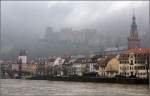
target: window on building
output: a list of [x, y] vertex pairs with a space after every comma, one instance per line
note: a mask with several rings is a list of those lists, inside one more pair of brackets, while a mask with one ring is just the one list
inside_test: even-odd
[[142, 69], [140, 68], [142, 67], [138, 66], [138, 70]]
[[137, 66], [135, 66], [135, 70], [137, 70]]
[[133, 65], [133, 60], [131, 60], [131, 65]]

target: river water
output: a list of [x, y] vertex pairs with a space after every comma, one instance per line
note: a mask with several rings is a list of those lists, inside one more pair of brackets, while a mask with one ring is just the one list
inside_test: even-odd
[[38, 80], [31, 80], [7, 79], [2, 79], [1, 82], [1, 92], [0, 96], [149, 96], [150, 92], [149, 87], [148, 85], [134, 85], [120, 84], [102, 83], [93, 83], [75, 82], [70, 82], [56, 81]]

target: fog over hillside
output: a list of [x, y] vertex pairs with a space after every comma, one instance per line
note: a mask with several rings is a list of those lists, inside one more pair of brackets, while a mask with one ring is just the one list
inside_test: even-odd
[[104, 48], [120, 46], [127, 46], [127, 36], [129, 35], [131, 23], [132, 23], [132, 17], [134, 13], [135, 15], [140, 37], [142, 41], [142, 47], [150, 47], [148, 44], [150, 36], [149, 27], [149, 1], [89, 1], [32, 1], [1, 1], [1, 36], [2, 40], [1, 42], [2, 48], [1, 53], [1, 57], [6, 58], [16, 58], [17, 55], [20, 49], [26, 49], [28, 56], [33, 57], [44, 56], [57, 55], [57, 56], [66, 54], [71, 55], [83, 54], [87, 55], [94, 51], [102, 51]]

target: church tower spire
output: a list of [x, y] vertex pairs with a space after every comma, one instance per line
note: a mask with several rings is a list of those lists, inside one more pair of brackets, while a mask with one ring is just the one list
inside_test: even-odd
[[132, 32], [136, 32], [137, 30], [136, 18], [135, 15], [133, 15], [132, 20], [131, 30]]
[[138, 32], [137, 27], [135, 14], [134, 16], [133, 14], [131, 28], [130, 32], [130, 36], [128, 38], [128, 49], [135, 48], [139, 48], [140, 46], [140, 40], [138, 36]]

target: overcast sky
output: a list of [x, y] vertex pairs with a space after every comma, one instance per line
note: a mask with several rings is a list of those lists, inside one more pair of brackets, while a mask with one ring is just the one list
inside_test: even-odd
[[[131, 17], [134, 12], [139, 22], [141, 18], [142, 23], [146, 23], [147, 19], [149, 18], [148, 14], [148, 8], [149, 4], [148, 1], [42, 1], [20, 1], [22, 2], [14, 1], [8, 1], [6, 2], [2, 1], [1, 7], [2, 7], [1, 11], [2, 19], [2, 25], [4, 25], [4, 27], [10, 27], [10, 25], [14, 25], [11, 27], [15, 28], [17, 25], [17, 27], [21, 27], [21, 29], [26, 28], [26, 32], [28, 30], [36, 30], [43, 31], [46, 25], [47, 26], [60, 27], [69, 26], [78, 28], [82, 27], [81, 28], [89, 26], [93, 26], [94, 28], [95, 23], [99, 22], [100, 24], [104, 24], [105, 22], [109, 20], [113, 24], [116, 19], [118, 21], [117, 22], [122, 19], [126, 19], [130, 20], [127, 22], [131, 22]], [[127, 23], [125, 22], [118, 22], [121, 23]], [[34, 32], [37, 33], [36, 31]]]
[[95, 28], [99, 29], [99, 32], [102, 32], [108, 34], [115, 34], [115, 32], [120, 32], [120, 34], [127, 33], [125, 32], [129, 33], [131, 22], [132, 17], [133, 13], [136, 15], [137, 23], [140, 34], [143, 34], [149, 30], [149, 1], [42, 1], [8, 1], [1, 1], [1, 20], [2, 30], [3, 42], [9, 43], [11, 41], [10, 45], [11, 47], [11, 43], [13, 47], [13, 42], [21, 40], [23, 41], [28, 40], [28, 41], [33, 40], [38, 37], [42, 37], [44, 33], [47, 26], [51, 26], [55, 28], [54, 29], [58, 30], [59, 28], [66, 27], [72, 27], [76, 29], [89, 28]]

